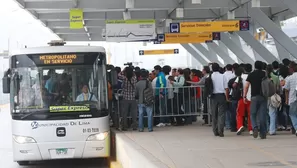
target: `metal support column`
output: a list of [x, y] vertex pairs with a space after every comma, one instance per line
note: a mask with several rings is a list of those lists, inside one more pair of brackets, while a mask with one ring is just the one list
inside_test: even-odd
[[[248, 45], [252, 47], [252, 49], [256, 51], [263, 59], [269, 63], [271, 63], [276, 60], [278, 59], [265, 47], [257, 40], [252, 36], [250, 32], [246, 31], [238, 31], [240, 32], [236, 32]], [[256, 56], [256, 60], [260, 60], [257, 58]]]
[[210, 43], [207, 43], [207, 46], [212, 49], [224, 60], [225, 64], [231, 64], [235, 63], [235, 59], [234, 61], [229, 55], [229, 53], [227, 53], [223, 50], [214, 42]]
[[276, 41], [286, 49], [293, 57], [297, 58], [297, 47], [296, 43], [283, 32], [272, 20], [268, 18], [266, 14], [259, 8], [251, 8], [249, 14], [252, 18], [260, 24], [274, 39]]
[[[290, 54], [278, 41], [274, 40], [278, 54], [280, 60], [283, 60], [285, 58], [289, 58], [289, 60], [291, 56]], [[280, 18], [278, 16], [274, 21], [276, 25], [280, 28], [281, 28], [280, 22]]]
[[254, 60], [243, 50], [241, 46], [239, 46], [232, 41], [227, 34], [228, 33], [221, 33], [221, 40], [231, 51], [245, 63], [248, 63], [253, 64], [254, 62]]
[[193, 46], [194, 47], [198, 50], [212, 62], [215, 62], [219, 63], [222, 67], [223, 65], [219, 60], [217, 54], [212, 50], [208, 50], [201, 44], [192, 44]]
[[199, 64], [205, 65], [209, 65], [207, 64], [211, 61], [205, 59], [198, 53], [188, 44], [180, 44], [197, 60], [197, 61], [201, 63]]

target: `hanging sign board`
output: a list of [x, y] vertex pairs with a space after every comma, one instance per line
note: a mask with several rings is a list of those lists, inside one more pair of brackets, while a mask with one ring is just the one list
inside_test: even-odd
[[70, 17], [69, 15], [70, 21], [70, 29], [82, 29], [84, 27], [83, 22], [83, 10], [81, 9], [70, 9]]

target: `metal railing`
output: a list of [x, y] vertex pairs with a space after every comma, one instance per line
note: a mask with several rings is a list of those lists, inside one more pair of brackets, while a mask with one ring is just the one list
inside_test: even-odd
[[[203, 95], [203, 86], [182, 86], [184, 87], [161, 88], [153, 88], [155, 97], [155, 101], [153, 107], [153, 118], [163, 118], [161, 117], [169, 118], [181, 118], [185, 119], [193, 117], [203, 117], [207, 116], [208, 123], [210, 123], [211, 113], [211, 108], [208, 108], [210, 104], [210, 100]], [[123, 95], [122, 94], [122, 90], [118, 90], [114, 95], [115, 99], [114, 104], [115, 108], [114, 112], [119, 116], [119, 123], [123, 120], [121, 116]], [[127, 118], [131, 118], [131, 110]], [[136, 112], [138, 116], [138, 111], [136, 111]]]

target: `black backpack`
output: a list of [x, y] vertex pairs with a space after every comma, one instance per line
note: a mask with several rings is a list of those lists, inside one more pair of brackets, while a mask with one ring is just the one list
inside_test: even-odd
[[211, 97], [213, 94], [213, 82], [211, 77], [213, 76], [210, 74], [209, 77], [206, 78], [205, 81], [204, 93], [206, 98], [209, 97]]
[[242, 79], [243, 78], [239, 77], [239, 80], [236, 86], [237, 87], [234, 87], [232, 86], [235, 81], [237, 78], [237, 77], [234, 78], [229, 81], [229, 82], [231, 86], [232, 90], [232, 94], [231, 95], [233, 100], [240, 100], [242, 98], [243, 94], [243, 84]]
[[154, 103], [155, 98], [154, 95], [153, 90], [150, 86], [149, 88], [149, 82], [147, 79], [146, 83], [146, 87], [143, 91], [143, 104], [146, 106], [152, 106]]

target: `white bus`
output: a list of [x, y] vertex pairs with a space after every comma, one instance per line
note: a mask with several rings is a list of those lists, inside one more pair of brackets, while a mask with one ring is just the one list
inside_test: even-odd
[[21, 165], [26, 165], [33, 161], [60, 159], [71, 159], [109, 157], [110, 153], [110, 132], [108, 102], [108, 92], [107, 71], [105, 49], [102, 47], [80, 46], [52, 46], [47, 47], [29, 48], [23, 49], [14, 54], [10, 58], [10, 68], [5, 74], [3, 80], [3, 93], [10, 93], [10, 98], [12, 122], [13, 155], [14, 161]]

